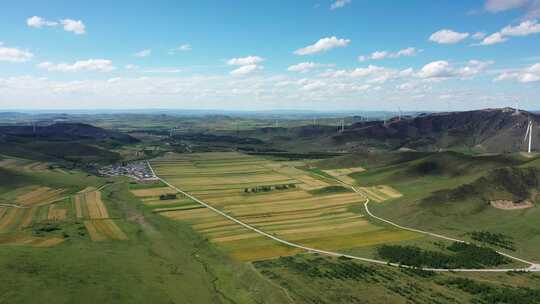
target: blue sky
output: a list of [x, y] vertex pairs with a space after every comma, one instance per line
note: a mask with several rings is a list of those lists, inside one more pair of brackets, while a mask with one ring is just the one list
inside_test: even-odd
[[5, 4], [0, 16], [0, 109], [149, 108], [231, 109], [240, 110], [286, 109], [345, 110], [454, 110], [489, 107], [514, 106], [517, 101], [522, 108], [540, 110], [540, 0], [430, 1], [372, 1], [350, 0], [280, 1], [201, 1], [38, 1], [18, 1]]

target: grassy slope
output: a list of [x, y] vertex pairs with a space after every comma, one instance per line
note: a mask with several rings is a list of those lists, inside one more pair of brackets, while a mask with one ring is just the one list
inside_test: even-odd
[[435, 191], [455, 188], [461, 185], [474, 182], [478, 178], [487, 174], [492, 169], [514, 165], [526, 166], [530, 164], [511, 156], [472, 157], [454, 153], [436, 153], [414, 160], [380, 167], [352, 175], [360, 185], [389, 184], [405, 195], [401, 198], [378, 204], [371, 204], [371, 209], [375, 214], [383, 216], [403, 225], [429, 230], [463, 238], [467, 238], [466, 233], [478, 230], [484, 230], [503, 233], [514, 238], [517, 246], [517, 255], [535, 260], [540, 260], [540, 254], [537, 250], [540, 246], [540, 239], [537, 224], [540, 214], [539, 207], [523, 210], [507, 211], [494, 209], [481, 200], [466, 200], [447, 203], [443, 202], [431, 204], [422, 203], [422, 199], [428, 197]]
[[[383, 266], [377, 266], [346, 260], [310, 255], [298, 255], [293, 257], [255, 263], [256, 267], [265, 275], [287, 289], [296, 303], [430, 303], [437, 303], [441, 304], [452, 303], [476, 303], [481, 304], [496, 303], [540, 303], [540, 276], [536, 274], [463, 274], [455, 273], [441, 274], [418, 272]], [[468, 279], [466, 286], [470, 288], [481, 284], [490, 288], [479, 292], [474, 290], [469, 292], [449, 282], [456, 280]], [[527, 290], [524, 286], [536, 291], [526, 295]]]
[[[21, 246], [0, 246], [0, 272], [8, 275], [0, 277], [0, 295], [12, 303], [35, 303], [36, 298], [48, 303], [191, 303], [286, 303], [283, 292], [253, 271], [246, 265], [231, 260], [214, 246], [191, 230], [190, 226], [168, 220], [150, 212], [127, 191], [127, 179], [122, 182], [105, 188], [103, 196], [112, 217], [118, 218], [117, 222], [131, 240], [124, 241], [91, 242], [87, 236], [71, 236], [62, 244], [49, 248], [33, 248]], [[84, 188], [87, 184], [84, 176], [47, 173], [24, 175], [17, 181], [17, 185], [32, 184], [38, 180], [47, 185], [67, 183], [63, 187]], [[4, 181], [17, 174], [10, 171], [10, 176], [0, 175]], [[64, 225], [80, 225], [80, 223], [71, 222]], [[105, 182], [93, 177], [98, 182]]]
[[110, 151], [97, 146], [95, 142], [86, 143], [77, 141], [65, 142], [31, 141], [25, 139], [17, 142], [4, 143], [0, 145], [0, 153], [16, 157], [23, 156], [29, 159], [41, 161], [50, 161], [61, 162], [65, 161], [72, 162], [88, 162], [111, 163], [119, 160], [120, 156], [116, 153]]

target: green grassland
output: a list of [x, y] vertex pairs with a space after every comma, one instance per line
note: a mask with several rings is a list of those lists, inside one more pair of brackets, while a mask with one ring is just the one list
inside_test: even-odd
[[[402, 269], [301, 253], [261, 237], [221, 242], [214, 239], [251, 235], [244, 228], [225, 220], [182, 196], [169, 200], [159, 200], [159, 195], [136, 197], [131, 191], [158, 190], [166, 184], [138, 184], [127, 178], [100, 178], [78, 170], [58, 169], [46, 166], [34, 170], [31, 161], [19, 159], [0, 168], [0, 201], [13, 201], [14, 190], [33, 185], [65, 190], [67, 198], [53, 204], [68, 210], [67, 219], [57, 222], [47, 221], [48, 206], [40, 206], [36, 212], [32, 226], [21, 230], [0, 233], [0, 237], [26, 235], [38, 238], [63, 237], [63, 243], [48, 247], [34, 247], [22, 244], [0, 244], [0, 272], [10, 275], [0, 276], [0, 303], [33, 303], [37, 300], [54, 303], [413, 303], [540, 303], [540, 275], [527, 273], [444, 274]], [[159, 175], [219, 208], [278, 236], [318, 248], [327, 248], [365, 257], [401, 259], [416, 255], [444, 258], [452, 254], [459, 254], [461, 263], [471, 252], [492, 253], [484, 250], [459, 252], [451, 243], [400, 230], [369, 218], [362, 207], [363, 200], [353, 199], [349, 189], [332, 182], [333, 177], [317, 174], [322, 169], [365, 167], [368, 171], [350, 174], [360, 186], [390, 185], [404, 196], [369, 205], [374, 213], [404, 225], [467, 239], [479, 238], [482, 245], [501, 250], [500, 244], [510, 241], [514, 247], [509, 252], [523, 258], [538, 259], [538, 208], [512, 211], [494, 209], [483, 202], [484, 195], [523, 194], [523, 187], [530, 191], [529, 174], [520, 174], [539, 167], [538, 159], [524, 159], [517, 155], [499, 156], [472, 156], [454, 152], [436, 153], [407, 153], [352, 154], [310, 163], [310, 169], [300, 163], [289, 163], [235, 153], [186, 154], [154, 162]], [[75, 218], [74, 195], [90, 186], [101, 189], [101, 196], [112, 219], [126, 235], [128, 240], [91, 241], [82, 220]], [[509, 167], [525, 170], [510, 175], [518, 184], [490, 192], [486, 184], [500, 181], [491, 174]], [[435, 197], [454, 197], [453, 191], [464, 185], [471, 185], [483, 193], [461, 199], [438, 202]], [[244, 193], [244, 188], [295, 183], [295, 188], [256, 193]], [[360, 221], [363, 225], [334, 229], [352, 221]], [[423, 257], [421, 264], [434, 262]], [[310, 182], [317, 187], [303, 189]], [[381, 251], [382, 244], [389, 245], [386, 251]], [[180, 216], [179, 220], [164, 214]], [[471, 233], [480, 230], [492, 233]]]
[[539, 169], [537, 160], [528, 160], [515, 155], [475, 156], [461, 154], [453, 152], [427, 154], [421, 153], [414, 157], [408, 155], [403, 158], [394, 155], [386, 161], [382, 160], [365, 172], [352, 174], [358, 184], [367, 186], [382, 184], [390, 185], [402, 193], [404, 197], [369, 205], [375, 214], [389, 219], [403, 225], [470, 240], [469, 234], [475, 231], [483, 230], [495, 233], [501, 233], [512, 238], [515, 243], [515, 255], [539, 261], [540, 238], [537, 225], [540, 215], [538, 207], [519, 210], [498, 210], [489, 205], [489, 199], [509, 199], [528, 198], [535, 200], [534, 194], [538, 189], [537, 177], [534, 172]]
[[357, 262], [351, 260], [313, 255], [295, 255], [297, 256], [257, 262], [253, 263], [264, 275], [286, 289], [295, 303], [424, 303], [428, 304], [435, 303], [443, 304], [450, 303], [476, 303], [480, 304], [503, 303], [507, 304], [540, 303], [540, 275], [528, 273], [475, 274], [439, 273], [402, 269], [384, 266], [375, 266]]

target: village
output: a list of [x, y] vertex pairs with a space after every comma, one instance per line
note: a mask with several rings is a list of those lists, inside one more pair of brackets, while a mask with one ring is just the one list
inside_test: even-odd
[[155, 175], [148, 162], [144, 161], [137, 161], [135, 162], [125, 162], [107, 166], [103, 167], [98, 170], [98, 173], [103, 176], [127, 176], [135, 179], [140, 182], [154, 182], [159, 180]]

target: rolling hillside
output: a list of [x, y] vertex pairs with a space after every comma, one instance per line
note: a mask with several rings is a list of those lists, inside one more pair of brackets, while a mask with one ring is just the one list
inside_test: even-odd
[[97, 162], [105, 163], [119, 160], [120, 156], [116, 153], [109, 150], [116, 147], [137, 142], [138, 140], [128, 135], [118, 132], [99, 128], [91, 125], [78, 123], [57, 123], [46, 126], [0, 126], [0, 154], [26, 158], [36, 160], [60, 162], [82, 163]]
[[511, 152], [522, 151], [525, 147], [523, 140], [527, 123], [529, 119], [534, 121], [533, 142], [533, 149], [540, 149], [540, 133], [538, 132], [540, 123], [540, 116], [535, 114], [524, 111], [517, 112], [509, 107], [501, 109], [489, 109], [473, 111], [440, 113], [419, 116], [414, 118], [394, 119], [387, 122], [370, 123], [358, 123], [353, 125], [343, 133], [332, 138], [335, 143], [342, 145], [353, 142], [358, 143], [367, 142], [371, 140], [379, 142], [389, 148], [407, 148], [426, 151], [435, 151], [441, 149], [451, 149], [466, 150], [470, 149], [480, 152]]
[[129, 143], [136, 142], [136, 139], [128, 135], [118, 132], [104, 129], [87, 124], [79, 123], [56, 123], [51, 125], [34, 127], [30, 125], [26, 126], [0, 126], [0, 138], [11, 138], [15, 137], [26, 138], [36, 138], [54, 141], [61, 141], [84, 140], [86, 139], [99, 141], [112, 140], [118, 141], [124, 143]]
[[344, 151], [351, 152], [377, 150], [405, 150], [428, 151], [453, 150], [463, 152], [486, 153], [502, 153], [524, 151], [526, 147], [524, 139], [527, 124], [530, 119], [534, 122], [533, 137], [533, 150], [540, 150], [540, 115], [525, 111], [517, 111], [511, 108], [502, 108], [457, 112], [451, 112], [424, 114], [413, 117], [395, 117], [387, 121], [363, 121], [347, 126], [343, 132], [338, 132], [338, 126], [322, 125], [312, 125], [290, 128], [264, 128], [242, 133], [243, 136], [258, 138], [270, 143], [278, 149], [294, 151]]

